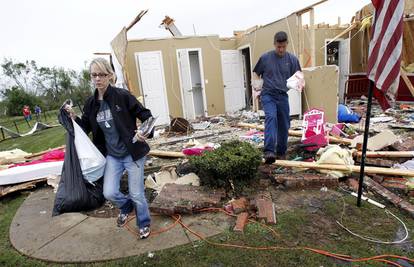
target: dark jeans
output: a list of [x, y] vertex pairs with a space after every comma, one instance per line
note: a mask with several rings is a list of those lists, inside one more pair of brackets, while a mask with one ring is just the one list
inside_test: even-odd
[[277, 154], [281, 156], [285, 155], [287, 148], [288, 135], [288, 131], [290, 127], [289, 106], [288, 97], [287, 93], [281, 91], [275, 95], [265, 95], [261, 96], [261, 101], [263, 109], [265, 113], [264, 152], [272, 152]]

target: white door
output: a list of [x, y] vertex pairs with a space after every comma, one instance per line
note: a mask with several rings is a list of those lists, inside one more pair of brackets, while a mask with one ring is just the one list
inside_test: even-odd
[[340, 103], [344, 104], [345, 86], [345, 85], [349, 75], [349, 68], [350, 44], [350, 40], [348, 39], [344, 39], [346, 40], [341, 40], [339, 44], [339, 59], [338, 57], [339, 65], [339, 99]]
[[222, 71], [224, 87], [225, 107], [226, 112], [233, 112], [245, 108], [246, 103], [245, 98], [245, 93], [242, 64], [241, 52], [237, 50], [221, 50]]
[[154, 117], [157, 116], [156, 125], [169, 124], [169, 111], [166, 90], [164, 72], [163, 64], [162, 59], [162, 55], [161, 51], [152, 51], [150, 52], [142, 52], [136, 53], [136, 58], [138, 62], [142, 89], [144, 98], [145, 106], [150, 110]]
[[183, 103], [183, 107], [184, 117], [187, 119], [195, 119], [195, 111], [193, 93], [192, 88], [191, 71], [190, 66], [189, 55], [187, 49], [177, 49], [177, 58], [179, 69], [179, 73]]

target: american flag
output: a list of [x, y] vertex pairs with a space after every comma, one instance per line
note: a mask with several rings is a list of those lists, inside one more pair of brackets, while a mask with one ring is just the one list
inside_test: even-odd
[[371, 39], [369, 47], [367, 76], [375, 85], [377, 89], [374, 90], [374, 95], [378, 100], [383, 109], [390, 108], [390, 102], [395, 101], [395, 95], [397, 91], [399, 83], [400, 68], [402, 48], [403, 19], [404, 7], [404, 0], [371, 0], [375, 10], [374, 15], [373, 25], [371, 33]]

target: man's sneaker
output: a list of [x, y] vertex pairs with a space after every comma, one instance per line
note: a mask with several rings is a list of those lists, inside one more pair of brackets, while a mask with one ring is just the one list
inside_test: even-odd
[[145, 227], [141, 229], [139, 229], [139, 235], [140, 239], [144, 239], [148, 237], [149, 236], [151, 231], [150, 232], [150, 227], [148, 226], [146, 227]]
[[275, 154], [271, 152], [267, 151], [267, 153], [266, 151], [264, 156], [265, 160], [265, 164], [271, 164], [275, 162], [276, 158]]
[[117, 225], [118, 227], [122, 227], [127, 223], [128, 215], [129, 214], [120, 213], [118, 216], [117, 221]]

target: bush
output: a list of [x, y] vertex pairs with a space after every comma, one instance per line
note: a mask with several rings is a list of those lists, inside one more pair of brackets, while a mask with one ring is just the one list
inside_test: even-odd
[[190, 157], [190, 163], [197, 169], [197, 173], [200, 178], [201, 184], [216, 188], [224, 187], [228, 190], [231, 186], [230, 181], [232, 181], [235, 187], [237, 187], [245, 184], [252, 179], [256, 177], [258, 167], [261, 161], [261, 152], [252, 145], [246, 142], [242, 142], [237, 140], [233, 140], [222, 144], [221, 147], [213, 151], [206, 151], [200, 156], [194, 156]]

